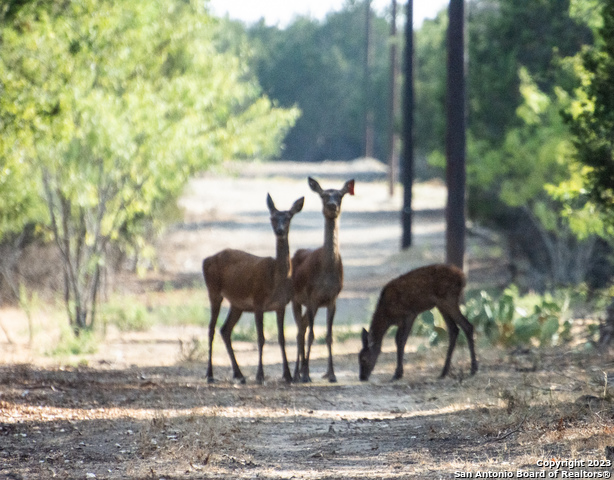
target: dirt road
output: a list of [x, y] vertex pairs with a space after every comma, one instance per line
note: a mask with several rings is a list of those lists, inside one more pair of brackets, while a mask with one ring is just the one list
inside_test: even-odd
[[[334, 344], [337, 385], [318, 378], [325, 369], [325, 346], [315, 345], [312, 384], [291, 386], [281, 382], [280, 352], [272, 337], [265, 346], [265, 386], [253, 384], [257, 352], [252, 342], [235, 342], [238, 360], [248, 379], [247, 385], [233, 385], [227, 356], [221, 343], [215, 345], [216, 384], [208, 384], [204, 378], [205, 364], [179, 356], [178, 339], [205, 338], [206, 325], [153, 328], [147, 332], [123, 334], [109, 332], [97, 353], [67, 360], [46, 357], [27, 347], [23, 317], [16, 311], [2, 313], [15, 344], [0, 343], [0, 479], [337, 479], [469, 478], [469, 474], [497, 472], [516, 478], [518, 469], [546, 476], [552, 471], [536, 464], [544, 459], [607, 461], [605, 452], [614, 432], [614, 412], [604, 380], [614, 367], [610, 356], [559, 349], [511, 352], [490, 348], [478, 338], [479, 373], [470, 378], [467, 348], [457, 348], [450, 377], [438, 380], [446, 347], [424, 348], [425, 339], [410, 338], [406, 352], [406, 375], [401, 381], [390, 383], [394, 367], [393, 338], [388, 338], [372, 379], [367, 383], [357, 382], [358, 339], [354, 336]], [[356, 196], [343, 199], [340, 241], [346, 272], [346, 285], [339, 302], [336, 327], [360, 327], [368, 322], [374, 296], [387, 280], [415, 266], [443, 259], [443, 210], [446, 192], [438, 182], [416, 186], [415, 247], [400, 254], [399, 194], [390, 200], [381, 167], [365, 161], [348, 165], [268, 165], [236, 167], [234, 173], [213, 174], [194, 180], [182, 200], [186, 216], [158, 244], [161, 273], [140, 284], [142, 289], [154, 288], [157, 296], [171, 295], [161, 285], [206, 299], [199, 269], [203, 257], [229, 246], [262, 255], [273, 255], [273, 240], [264, 198], [269, 191], [279, 208], [287, 208], [298, 196], [305, 196], [305, 209], [292, 220], [290, 249], [321, 245], [323, 224], [319, 198], [307, 188], [306, 176], [313, 175], [324, 187], [341, 185], [350, 175], [356, 178]], [[470, 237], [468, 260], [470, 281], [502, 282], [505, 271], [492, 261], [488, 244]], [[295, 345], [288, 333], [288, 355], [293, 359]], [[583, 470], [610, 473], [605, 464]], [[286, 323], [291, 333], [293, 320], [290, 314]]]

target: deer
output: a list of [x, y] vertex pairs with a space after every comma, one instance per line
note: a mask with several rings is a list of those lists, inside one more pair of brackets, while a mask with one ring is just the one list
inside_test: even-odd
[[449, 333], [449, 344], [443, 369], [439, 378], [444, 378], [449, 372], [452, 357], [460, 327], [466, 336], [471, 358], [471, 376], [479, 370], [474, 347], [473, 326], [462, 313], [460, 309], [461, 294], [466, 283], [466, 278], [462, 271], [453, 265], [435, 264], [415, 269], [388, 282], [381, 291], [377, 305], [373, 315], [369, 331], [362, 329], [362, 349], [359, 354], [359, 377], [361, 381], [367, 381], [374, 368], [381, 350], [382, 340], [387, 330], [394, 325], [398, 326], [395, 339], [397, 348], [397, 366], [392, 381], [402, 378], [404, 349], [414, 321], [419, 314], [436, 307], [442, 315]]
[[[297, 250], [292, 259], [294, 294], [292, 301], [293, 315], [298, 328], [297, 341], [297, 358], [293, 381], [310, 382], [309, 367], [309, 359], [314, 336], [314, 320], [319, 307], [327, 307], [327, 329], [326, 342], [328, 350], [328, 368], [323, 377], [332, 382], [336, 382], [332, 357], [332, 328], [336, 307], [336, 300], [343, 286], [343, 267], [338, 244], [339, 219], [342, 200], [345, 194], [354, 195], [354, 179], [346, 181], [341, 189], [323, 189], [315, 179], [308, 177], [308, 183], [311, 189], [320, 196], [322, 203], [322, 211], [325, 222], [323, 246], [315, 250], [303, 249]], [[307, 328], [309, 329], [307, 352], [305, 352], [305, 336]]]
[[267, 199], [271, 223], [276, 239], [276, 257], [261, 257], [239, 250], [229, 248], [203, 259], [202, 270], [209, 297], [211, 314], [208, 343], [209, 347], [207, 377], [209, 384], [214, 382], [212, 363], [212, 348], [216, 325], [222, 301], [225, 297], [230, 304], [226, 320], [220, 330], [232, 365], [234, 380], [242, 384], [246, 383], [235, 357], [231, 341], [231, 333], [244, 311], [254, 313], [257, 332], [258, 350], [259, 359], [256, 377], [257, 384], [264, 384], [264, 374], [262, 362], [263, 347], [265, 342], [263, 328], [264, 312], [275, 311], [277, 319], [278, 339], [282, 354], [283, 370], [282, 379], [288, 383], [292, 380], [285, 350], [284, 323], [285, 310], [293, 295], [292, 270], [288, 238], [291, 218], [303, 209], [304, 197], [298, 198], [288, 211], [278, 211], [269, 193]]

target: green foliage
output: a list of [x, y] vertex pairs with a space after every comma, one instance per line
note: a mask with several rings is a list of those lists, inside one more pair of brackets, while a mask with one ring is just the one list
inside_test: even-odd
[[248, 158], [278, 154], [284, 134], [297, 117], [297, 109], [279, 109], [263, 94], [244, 61], [229, 52], [219, 51], [218, 33], [221, 26], [196, 2], [157, 0], [147, 2], [75, 0], [68, 2], [31, 1], [10, 14], [1, 26], [0, 71], [0, 160], [0, 192], [4, 218], [0, 218], [0, 229], [12, 230], [27, 222], [45, 219], [41, 205], [45, 205], [50, 230], [64, 260], [67, 312], [75, 330], [92, 327], [93, 310], [107, 249], [112, 242], [124, 248], [144, 244], [143, 229], [170, 200], [178, 195], [190, 175], [226, 158]]
[[303, 113], [287, 136], [284, 157], [293, 160], [353, 159], [363, 154], [364, 112], [366, 105], [370, 105], [375, 115], [376, 157], [384, 158], [387, 145], [388, 47], [388, 25], [383, 17], [374, 14], [372, 23], [373, 61], [370, 87], [366, 89], [364, 76], [365, 42], [365, 1], [347, 2], [342, 10], [329, 14], [323, 22], [300, 16], [285, 29], [257, 24], [249, 29], [248, 33], [255, 50], [254, 63], [260, 83], [267, 94], [285, 107], [298, 106]]
[[[414, 131], [417, 163], [421, 162], [421, 158], [431, 152], [438, 152], [443, 158], [445, 131], [446, 65], [446, 36], [448, 24], [447, 12], [444, 8], [435, 19], [425, 20], [421, 28], [414, 33], [415, 59], [414, 78], [415, 118]], [[444, 167], [445, 160], [437, 166]]]
[[[589, 201], [594, 205], [610, 228], [614, 228], [614, 130], [614, 3], [604, 1], [601, 9], [602, 23], [598, 31], [598, 40], [595, 46], [586, 49], [581, 56], [582, 63], [577, 67], [582, 83], [575, 91], [575, 99], [565, 113], [565, 118], [573, 135], [578, 159], [583, 168], [578, 169], [582, 174], [583, 180], [581, 189], [569, 188], [568, 195], [575, 200]], [[559, 194], [565, 193], [559, 190]]]
[[491, 297], [486, 291], [482, 291], [477, 295], [466, 302], [466, 315], [480, 333], [484, 335], [492, 344], [505, 346], [526, 345], [534, 344], [540, 346], [563, 343], [570, 340], [571, 321], [563, 319], [569, 306], [569, 297], [564, 297], [556, 301], [550, 296], [534, 298], [521, 298], [515, 288], [509, 288], [496, 298]]
[[75, 336], [72, 331], [64, 329], [56, 346], [48, 352], [48, 355], [56, 357], [67, 357], [73, 355], [82, 355], [93, 354], [98, 352], [99, 342], [95, 332], [86, 330], [80, 332], [79, 336]]
[[154, 323], [153, 318], [144, 306], [134, 303], [129, 305], [104, 305], [101, 312], [102, 321], [105, 326], [112, 325], [116, 326], [121, 332], [141, 332], [149, 330]]
[[[552, 60], [558, 55], [564, 57], [574, 55], [583, 45], [591, 42], [591, 32], [586, 26], [570, 16], [570, 0], [480, 0], [470, 3], [467, 29], [469, 57], [468, 88], [469, 127], [474, 138], [487, 142], [490, 148], [497, 148], [509, 129], [520, 125], [520, 120], [515, 114], [517, 108], [523, 101], [520, 91], [519, 67], [524, 66], [542, 90], [550, 93], [557, 82], [555, 70], [551, 68]], [[475, 158], [476, 164], [481, 159]]]

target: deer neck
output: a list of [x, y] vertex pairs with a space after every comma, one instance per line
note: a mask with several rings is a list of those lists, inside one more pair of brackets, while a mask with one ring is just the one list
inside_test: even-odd
[[385, 334], [390, 326], [386, 320], [386, 319], [380, 316], [377, 307], [375, 313], [374, 313], [372, 321], [369, 332], [369, 343], [377, 354], [379, 354], [381, 350], [382, 341]]
[[338, 228], [339, 216], [333, 219], [325, 217], [324, 242], [323, 251], [324, 249], [324, 263], [326, 267], [332, 267], [336, 266], [340, 257], [338, 242]]
[[291, 275], [291, 265], [289, 248], [289, 244], [287, 236], [283, 237], [277, 237], [276, 244], [276, 258], [275, 269], [277, 274], [281, 279], [285, 279]]

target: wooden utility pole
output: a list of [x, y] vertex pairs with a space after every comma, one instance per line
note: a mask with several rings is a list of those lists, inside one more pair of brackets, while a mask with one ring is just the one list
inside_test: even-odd
[[447, 85], [446, 104], [447, 114], [446, 137], [446, 179], [448, 194], [446, 212], [446, 262], [457, 266], [462, 269], [464, 265], [465, 237], [465, 197], [466, 169], [465, 164], [466, 148], [465, 124], [466, 120], [465, 80], [464, 41], [464, 0], [450, 0], [449, 7], [449, 23], [447, 39]]
[[413, 114], [414, 104], [413, 45], [413, 0], [407, 0], [406, 15], [404, 62], [405, 81], [403, 91], [403, 122], [401, 135], [403, 143], [402, 154], [402, 180], [404, 192], [403, 197], [403, 206], [401, 214], [402, 230], [402, 240], [401, 245], [404, 250], [412, 245], [412, 191], [414, 172]]
[[364, 68], [365, 112], [365, 157], [374, 157], [374, 114], [372, 106], [371, 72], [372, 62], [372, 30], [371, 25], [372, 21], [371, 0], [365, 0], [365, 53]]
[[389, 129], [388, 162], [389, 170], [388, 174], [389, 186], [389, 194], [391, 197], [394, 193], [394, 189], [398, 176], [398, 136], [396, 130], [396, 124], [399, 112], [398, 84], [397, 80], [399, 72], [398, 63], [398, 50], [397, 27], [396, 23], [397, 19], [397, 0], [392, 0], [391, 11], [390, 40], [390, 63], [389, 96]]

